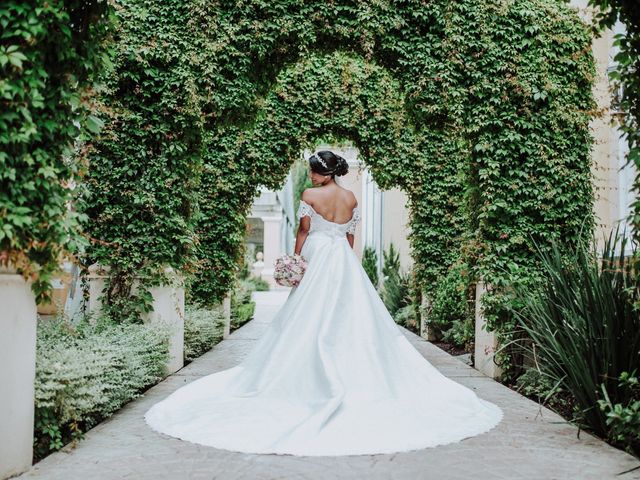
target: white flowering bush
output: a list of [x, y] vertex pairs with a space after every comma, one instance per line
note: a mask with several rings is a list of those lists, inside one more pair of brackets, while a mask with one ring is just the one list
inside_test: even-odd
[[141, 394], [146, 387], [154, 384], [163, 377], [163, 369], [168, 359], [168, 332], [160, 328], [137, 324], [115, 325], [100, 320], [95, 326], [85, 322], [75, 327], [62, 319], [40, 322], [38, 329], [35, 390], [36, 423], [35, 428], [35, 456], [39, 458], [62, 447], [66, 443], [79, 437], [87, 430]]
[[189, 362], [200, 356], [209, 350], [216, 344], [222, 340], [224, 325], [224, 314], [220, 307], [214, 308], [206, 308], [195, 306], [187, 307], [185, 314], [184, 335], [184, 358], [185, 362]]

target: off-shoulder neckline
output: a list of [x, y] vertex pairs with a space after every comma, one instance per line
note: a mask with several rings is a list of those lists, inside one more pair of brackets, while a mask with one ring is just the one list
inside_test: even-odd
[[325, 221], [339, 226], [344, 226], [350, 224], [355, 218], [355, 212], [359, 209], [358, 205], [355, 206], [352, 210], [352, 215], [351, 219], [344, 223], [339, 223], [327, 220], [309, 204], [305, 201], [301, 199], [300, 198], [300, 203], [302, 203], [309, 207], [313, 212]]

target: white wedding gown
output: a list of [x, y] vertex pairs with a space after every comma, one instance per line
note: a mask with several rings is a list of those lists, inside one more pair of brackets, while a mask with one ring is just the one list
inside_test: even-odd
[[285, 303], [245, 359], [236, 366], [198, 379], [182, 387], [147, 411], [144, 418], [154, 430], [195, 443], [238, 452], [288, 454], [311, 456], [391, 453], [425, 448], [455, 442], [490, 430], [502, 419], [502, 412], [497, 406], [477, 397], [473, 391], [445, 377], [414, 348], [396, 325], [347, 241], [346, 232], [353, 232], [360, 219], [359, 208], [355, 207], [352, 219], [344, 225], [328, 221], [302, 201], [297, 216], [311, 216], [311, 229], [300, 253], [308, 260], [307, 270], [300, 284], [292, 289]]

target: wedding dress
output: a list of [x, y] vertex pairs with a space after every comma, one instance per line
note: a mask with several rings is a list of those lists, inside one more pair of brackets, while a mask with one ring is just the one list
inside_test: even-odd
[[500, 422], [503, 412], [495, 405], [477, 397], [473, 391], [445, 377], [415, 349], [396, 325], [349, 244], [345, 234], [353, 232], [361, 217], [357, 206], [349, 223], [339, 224], [326, 220], [302, 200], [297, 215], [311, 217], [311, 227], [301, 252], [308, 262], [307, 270], [300, 284], [292, 289], [286, 301], [248, 355], [236, 366], [198, 379], [182, 387], [149, 409], [145, 415], [146, 422], [155, 430], [190, 442], [238, 452], [288, 454], [311, 456], [389, 453], [420, 449], [454, 442], [486, 432]]

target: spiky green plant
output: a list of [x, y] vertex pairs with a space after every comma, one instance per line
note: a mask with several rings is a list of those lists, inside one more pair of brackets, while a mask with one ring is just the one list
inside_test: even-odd
[[515, 287], [517, 296], [521, 298], [523, 308], [513, 311], [519, 324], [534, 343], [521, 345], [535, 356], [542, 373], [574, 396], [579, 410], [574, 421], [607, 438], [610, 433], [606, 415], [598, 406], [598, 401], [603, 399], [603, 388], [607, 392], [611, 403], [629, 404], [634, 391], [621, 385], [618, 379], [623, 372], [632, 372], [640, 369], [640, 323], [638, 269], [639, 265], [635, 245], [631, 245], [631, 255], [624, 255], [630, 240], [616, 230], [605, 239], [602, 250], [598, 252], [595, 240], [590, 246], [581, 245], [569, 254], [556, 243], [547, 250], [537, 247], [544, 279], [536, 290]]
[[399, 252], [395, 248], [393, 244], [390, 244], [389, 249], [383, 252], [383, 257], [384, 261], [382, 269], [384, 278], [381, 297], [391, 315], [395, 316], [398, 311], [412, 302], [411, 291], [411, 273], [402, 273]]
[[373, 247], [369, 246], [365, 246], [363, 250], [362, 261], [362, 265], [370, 280], [373, 285], [377, 288], [379, 283], [378, 266], [378, 256], [376, 251]]

